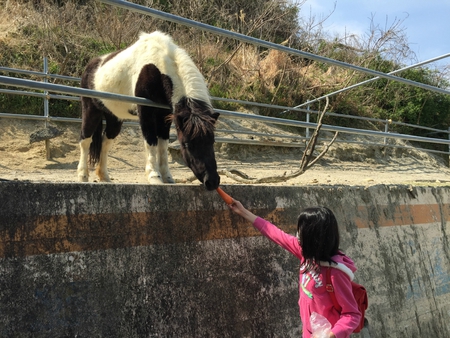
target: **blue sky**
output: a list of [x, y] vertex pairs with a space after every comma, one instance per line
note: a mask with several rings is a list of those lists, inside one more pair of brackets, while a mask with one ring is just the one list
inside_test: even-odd
[[[382, 27], [389, 26], [396, 20], [403, 20], [402, 26], [405, 30], [410, 49], [415, 52], [418, 62], [423, 61], [446, 54], [450, 52], [450, 0], [340, 0], [307, 0], [301, 8], [300, 16], [304, 17], [315, 16], [316, 20], [322, 19], [330, 16], [323, 24], [323, 30], [331, 35], [335, 32], [342, 36], [344, 32], [355, 34], [362, 36], [370, 30], [371, 17], [375, 18], [374, 23]], [[450, 56], [435, 63], [429, 65], [429, 67], [450, 65]], [[333, 13], [334, 5], [336, 7]], [[415, 62], [404, 63], [410, 64]]]

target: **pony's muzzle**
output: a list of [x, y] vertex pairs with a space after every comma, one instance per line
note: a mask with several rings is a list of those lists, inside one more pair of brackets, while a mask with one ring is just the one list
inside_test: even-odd
[[205, 187], [209, 192], [218, 188], [220, 183], [220, 176], [216, 173], [218, 172], [215, 172], [210, 175], [209, 173], [205, 173], [204, 177], [203, 178], [203, 183]]

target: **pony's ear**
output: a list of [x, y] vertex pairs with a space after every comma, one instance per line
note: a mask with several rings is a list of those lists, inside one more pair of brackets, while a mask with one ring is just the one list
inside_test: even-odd
[[220, 115], [220, 113], [216, 112], [215, 111], [212, 115], [213, 118], [217, 121], [217, 120]]

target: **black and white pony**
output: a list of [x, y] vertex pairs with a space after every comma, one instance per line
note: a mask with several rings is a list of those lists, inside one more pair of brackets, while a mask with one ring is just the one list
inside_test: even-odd
[[[110, 182], [107, 168], [107, 157], [114, 138], [119, 134], [124, 119], [139, 120], [144, 139], [147, 159], [145, 170], [148, 180], [151, 184], [174, 183], [168, 164], [168, 147], [170, 127], [172, 120], [175, 125], [182, 156], [186, 164], [209, 191], [218, 187], [220, 182], [213, 148], [215, 123], [219, 114], [213, 111], [208, 91], [203, 77], [185, 50], [179, 48], [167, 34], [156, 31], [150, 34], [141, 33], [137, 42], [125, 49], [96, 58], [90, 61], [82, 77], [81, 86], [90, 89], [146, 98], [156, 103], [168, 105], [171, 110], [134, 104], [116, 100], [82, 97], [82, 124], [80, 145], [81, 153], [77, 172], [79, 181], [87, 183], [89, 174], [88, 165], [88, 153], [90, 162], [97, 165], [96, 172], [100, 181]], [[106, 126], [103, 133], [102, 119], [106, 119]]]

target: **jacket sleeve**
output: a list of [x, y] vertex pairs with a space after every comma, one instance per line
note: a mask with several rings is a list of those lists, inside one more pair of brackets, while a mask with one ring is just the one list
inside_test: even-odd
[[358, 325], [361, 318], [361, 314], [359, 310], [355, 299], [352, 290], [351, 282], [348, 276], [344, 273], [336, 269], [332, 269], [331, 279], [337, 301], [342, 308], [339, 320], [336, 322], [331, 331], [335, 334], [336, 338], [340, 338], [349, 337]]
[[259, 217], [253, 222], [253, 226], [261, 232], [261, 234], [268, 238], [272, 241], [293, 254], [301, 260], [302, 260], [302, 255], [301, 248], [299, 244], [298, 239], [294, 236], [286, 233], [271, 223]]

